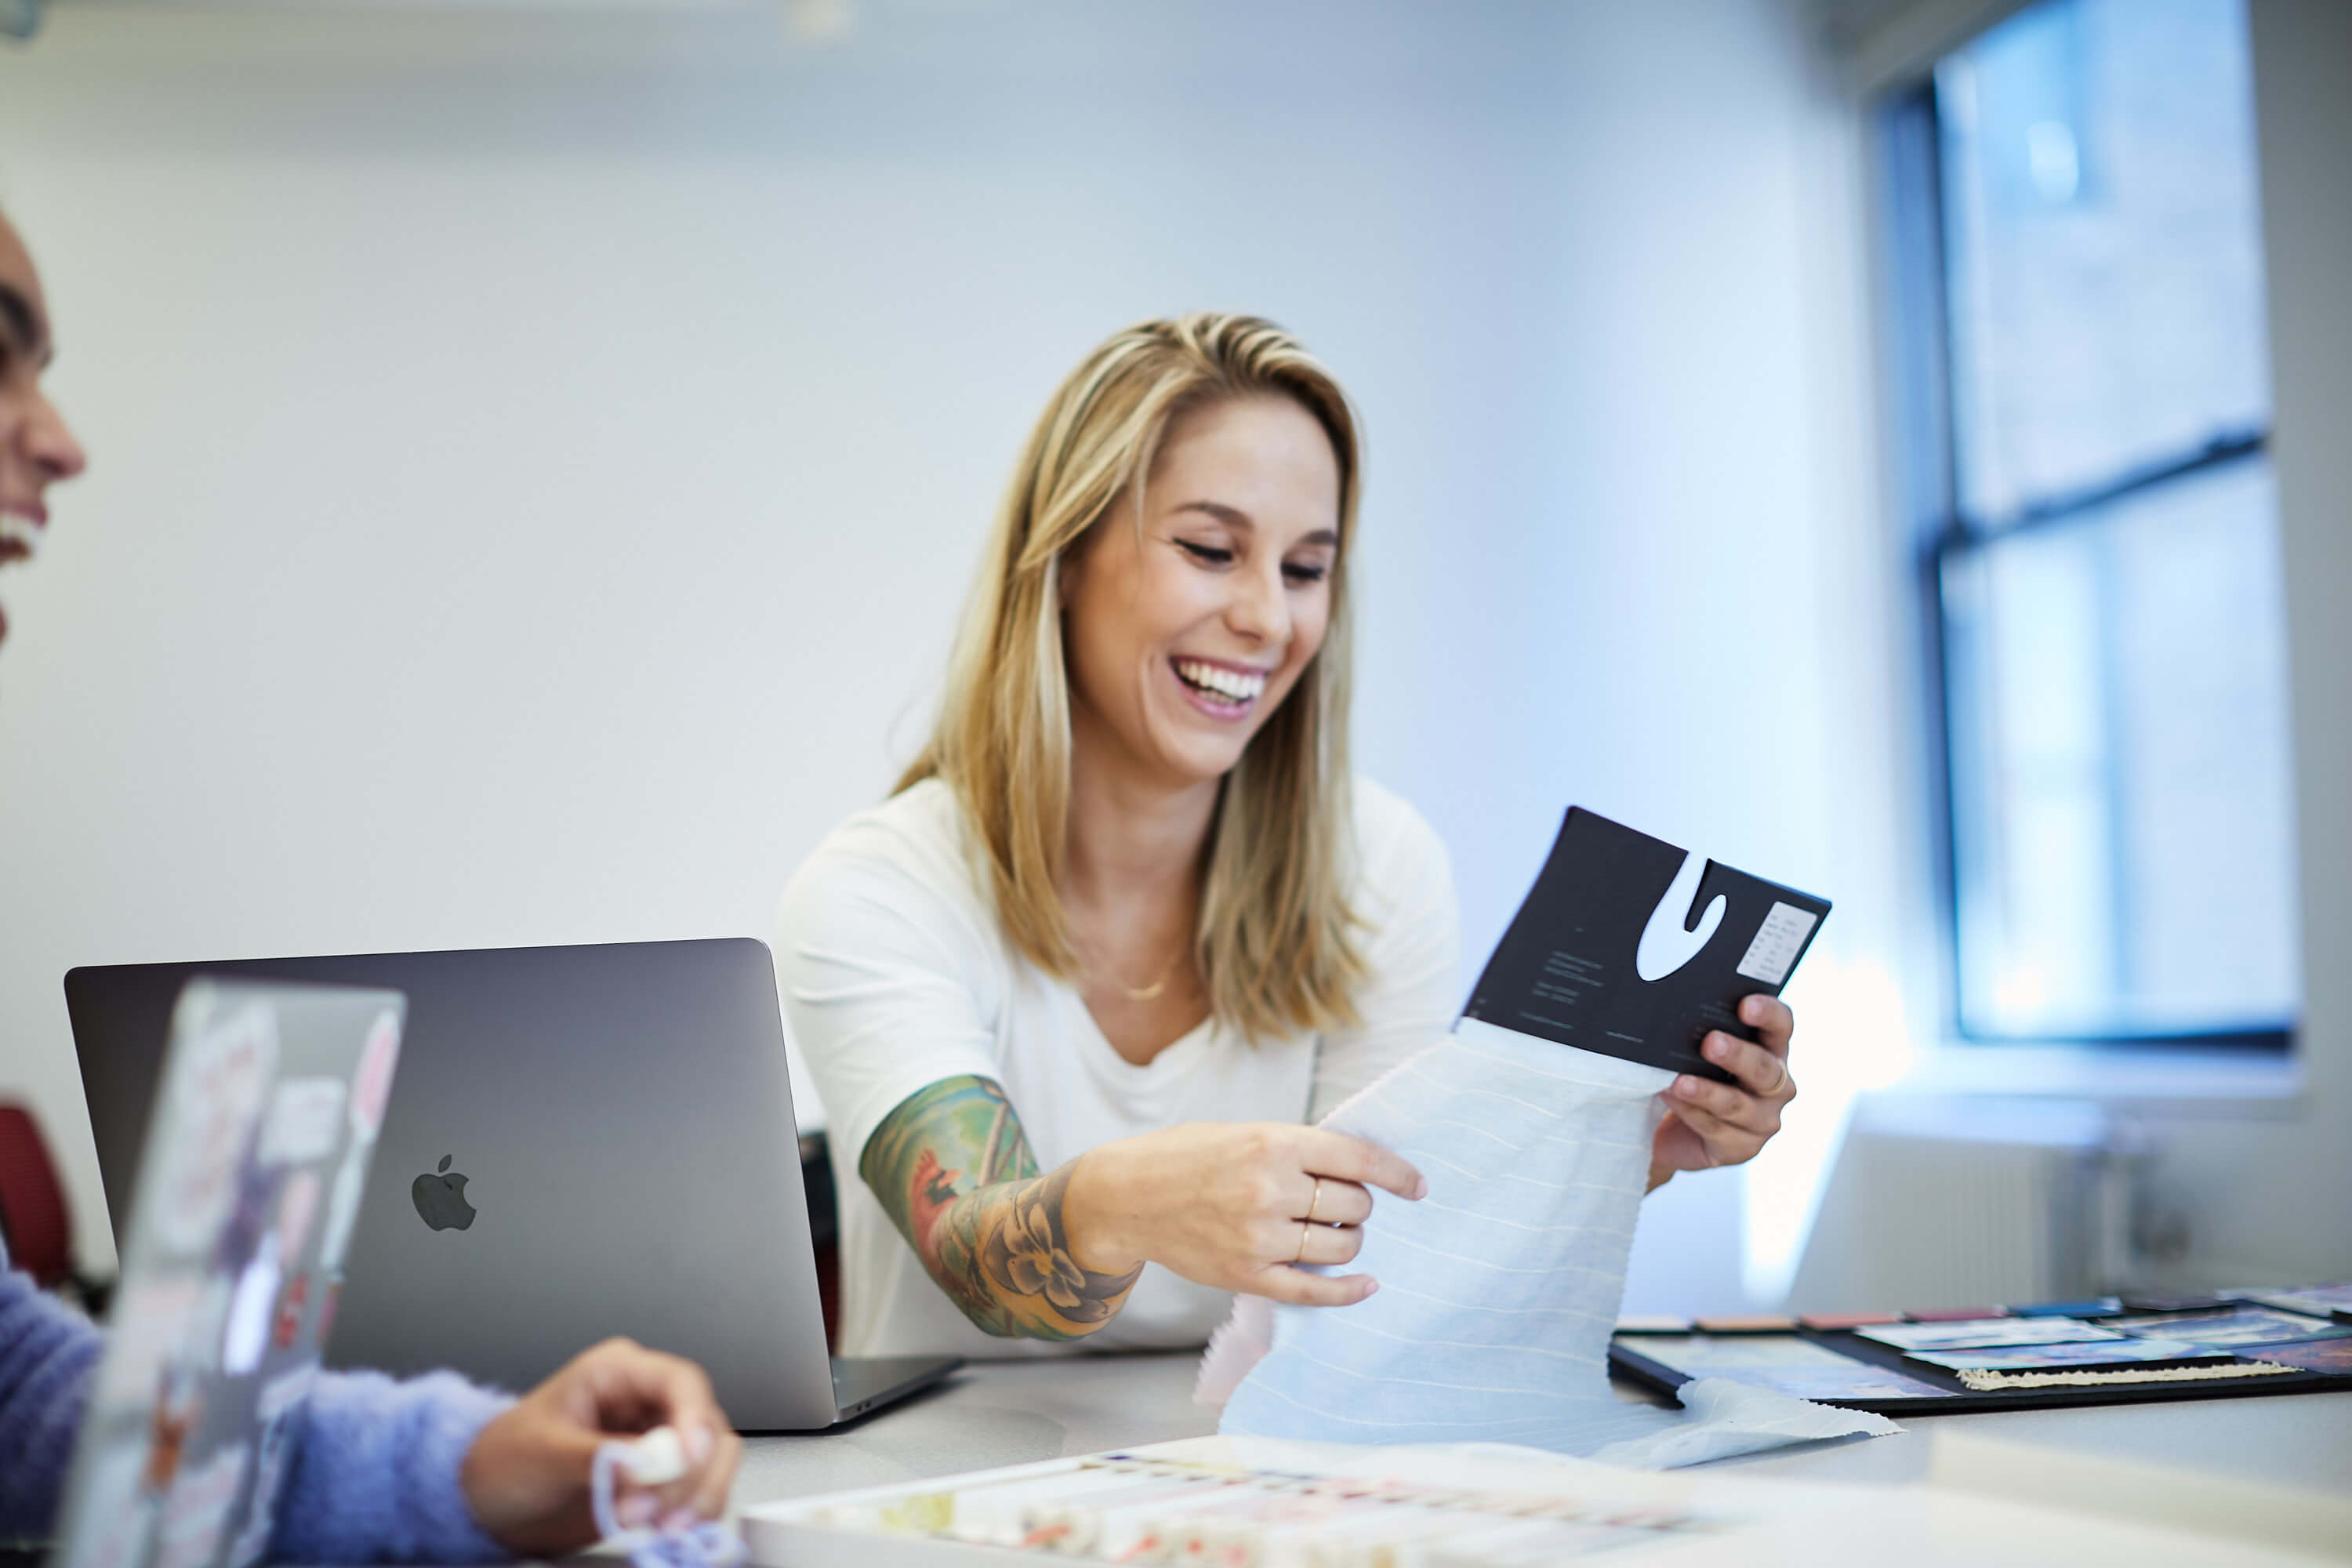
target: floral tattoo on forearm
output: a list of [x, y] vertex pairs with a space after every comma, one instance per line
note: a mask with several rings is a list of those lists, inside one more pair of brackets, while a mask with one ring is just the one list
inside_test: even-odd
[[1087, 1270], [1072, 1258], [1061, 1215], [1071, 1166], [1043, 1174], [1003, 1089], [987, 1079], [965, 1075], [931, 1085], [905, 1100], [884, 1119], [863, 1151], [858, 1171], [934, 1279], [974, 1324], [996, 1336], [1069, 1341], [1091, 1333], [1116, 1314], [1141, 1271], [1112, 1275]]

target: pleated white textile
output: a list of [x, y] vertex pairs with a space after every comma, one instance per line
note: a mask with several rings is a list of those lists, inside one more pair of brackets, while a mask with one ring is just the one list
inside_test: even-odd
[[1203, 1360], [1200, 1397], [1225, 1405], [1221, 1433], [1373, 1443], [1507, 1442], [1637, 1466], [1672, 1465], [1818, 1436], [1895, 1429], [1889, 1422], [1741, 1385], [1686, 1384], [1685, 1412], [1627, 1404], [1610, 1391], [1605, 1366], [1664, 1089], [1672, 1073], [1465, 1020], [1450, 1036], [1337, 1108], [1322, 1125], [1379, 1142], [1413, 1163], [1430, 1185], [1419, 1203], [1378, 1194], [1358, 1260], [1339, 1272], [1371, 1272], [1381, 1287], [1369, 1300], [1343, 1309], [1292, 1308], [1245, 1296]]

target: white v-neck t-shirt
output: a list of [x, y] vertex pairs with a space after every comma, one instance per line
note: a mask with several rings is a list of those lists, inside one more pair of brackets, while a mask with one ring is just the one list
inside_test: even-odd
[[991, 889], [950, 788], [927, 780], [845, 823], [824, 840], [784, 890], [774, 947], [788, 1022], [823, 1098], [840, 1211], [841, 1353], [866, 1356], [946, 1352], [995, 1358], [1073, 1351], [1199, 1346], [1227, 1314], [1232, 1296], [1149, 1264], [1120, 1313], [1097, 1333], [1066, 1345], [990, 1336], [971, 1323], [933, 1280], [857, 1173], [861, 1152], [878, 1124], [911, 1094], [950, 1077], [982, 1076], [1002, 1085], [1045, 1171], [1106, 1142], [1193, 1121], [1309, 1121], [1444, 1033], [1461, 1005], [1458, 920], [1445, 848], [1412, 806], [1362, 778], [1352, 785], [1358, 876], [1351, 904], [1367, 924], [1368, 982], [1357, 999], [1360, 1027], [1249, 1044], [1211, 1018], [1139, 1067], [1118, 1056], [1072, 985], [1039, 972], [1003, 934]]

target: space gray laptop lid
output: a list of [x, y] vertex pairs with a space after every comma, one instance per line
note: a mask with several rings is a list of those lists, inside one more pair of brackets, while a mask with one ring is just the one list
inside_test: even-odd
[[359, 1214], [329, 1363], [411, 1373], [444, 1366], [518, 1392], [535, 1384], [578, 1351], [615, 1333], [699, 1362], [733, 1422], [746, 1430], [814, 1429], [835, 1419], [772, 965], [765, 945], [751, 938], [76, 968], [65, 984], [108, 1202], [120, 1231], [135, 1183], [145, 1115], [172, 999], [188, 976], [269, 977], [397, 988], [410, 999], [402, 1063]]

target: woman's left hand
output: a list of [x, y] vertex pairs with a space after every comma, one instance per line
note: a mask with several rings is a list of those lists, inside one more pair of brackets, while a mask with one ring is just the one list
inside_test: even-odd
[[1669, 1111], [1654, 1136], [1649, 1184], [1654, 1190], [1677, 1172], [1736, 1164], [1750, 1160], [1780, 1128], [1782, 1111], [1797, 1091], [1786, 1063], [1795, 1022], [1791, 1011], [1776, 998], [1756, 994], [1740, 1004], [1740, 1019], [1759, 1033], [1761, 1043], [1752, 1043], [1720, 1031], [1710, 1032], [1701, 1044], [1704, 1056], [1739, 1080], [1733, 1085], [1683, 1074], [1664, 1091]]

